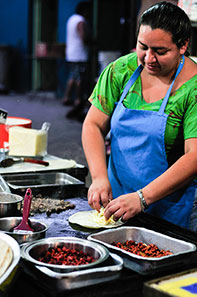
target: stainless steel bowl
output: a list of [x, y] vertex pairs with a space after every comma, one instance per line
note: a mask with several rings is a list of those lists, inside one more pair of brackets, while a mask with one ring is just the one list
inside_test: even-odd
[[[87, 269], [94, 267], [100, 264], [105, 261], [109, 257], [109, 253], [108, 249], [101, 245], [96, 243], [90, 242], [90, 241], [73, 237], [50, 237], [52, 238], [47, 238], [39, 240], [36, 242], [29, 243], [24, 245], [21, 250], [21, 256], [28, 261], [35, 265], [39, 266], [43, 266], [48, 268], [56, 272], [65, 273], [78, 270]], [[95, 259], [95, 262], [83, 265], [62, 265], [48, 264], [37, 260], [39, 256], [43, 255], [49, 248], [55, 248], [58, 246], [64, 247], [71, 249], [75, 249], [89, 255]]]
[[6, 233], [7, 234], [14, 238], [19, 244], [22, 244], [26, 242], [32, 242], [32, 241], [44, 238], [47, 230], [48, 230], [48, 226], [44, 223], [37, 220], [31, 219], [29, 219], [29, 224], [35, 232], [27, 233], [22, 231], [15, 233], [13, 232], [13, 228], [17, 226], [18, 226], [22, 219], [22, 217], [6, 217], [4, 218], [0, 218], [0, 232]]
[[8, 217], [18, 215], [22, 205], [23, 197], [18, 195], [5, 192], [0, 192], [0, 217]]

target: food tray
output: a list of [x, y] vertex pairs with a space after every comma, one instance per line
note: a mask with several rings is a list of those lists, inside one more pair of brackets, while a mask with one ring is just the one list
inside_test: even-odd
[[46, 173], [42, 172], [43, 173], [25, 173], [9, 175], [4, 175], [3, 178], [6, 181], [12, 192], [19, 194], [21, 194], [25, 192], [27, 188], [31, 187], [33, 195], [39, 194], [43, 194], [53, 196], [55, 199], [54, 195], [60, 197], [58, 196], [63, 196], [62, 198], [66, 197], [70, 197], [75, 194], [76, 190], [83, 188], [85, 183], [66, 173], [58, 172], [51, 172]]
[[12, 249], [13, 253], [13, 259], [11, 264], [5, 272], [0, 278], [0, 290], [1, 290], [4, 283], [8, 278], [17, 265], [20, 259], [20, 248], [18, 244], [15, 239], [14, 240], [11, 236], [1, 233], [0, 234], [0, 239], [5, 241]]
[[101, 266], [83, 270], [70, 272], [66, 273], [59, 273], [51, 270], [46, 267], [36, 266], [38, 265], [33, 265], [29, 263], [24, 263], [25, 265], [24, 269], [26, 270], [26, 273], [30, 274], [33, 279], [37, 282], [42, 283], [42, 286], [46, 286], [49, 290], [50, 288], [59, 292], [65, 290], [75, 289], [89, 286], [113, 280], [119, 277], [123, 266], [123, 260], [117, 254], [110, 253], [109, 257], [105, 263]]
[[143, 290], [143, 296], [146, 297], [180, 297], [185, 297], [196, 296], [197, 294], [197, 288], [196, 284], [197, 280], [197, 268], [193, 269], [192, 269], [177, 273], [166, 276], [161, 277], [144, 283]]
[[[196, 248], [194, 244], [171, 237], [165, 235], [145, 228], [135, 227], [120, 227], [113, 230], [108, 230], [89, 235], [88, 239], [104, 245], [111, 251], [118, 254], [122, 257], [124, 262], [124, 266], [141, 274], [152, 274], [167, 269], [174, 266], [178, 268], [178, 265], [183, 266], [185, 261], [187, 264], [191, 261]], [[174, 254], [158, 258], [151, 257], [147, 258], [133, 254], [116, 247], [112, 245], [112, 242], [124, 242], [127, 240], [133, 240], [137, 242], [142, 242], [146, 244], [153, 244], [157, 245], [159, 249], [169, 250]]]

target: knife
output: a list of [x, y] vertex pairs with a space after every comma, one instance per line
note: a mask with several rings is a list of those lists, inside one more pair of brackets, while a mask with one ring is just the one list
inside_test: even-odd
[[50, 165], [49, 164], [49, 162], [41, 160], [37, 160], [32, 158], [19, 158], [15, 159], [11, 158], [7, 158], [3, 160], [0, 163], [0, 167], [9, 167], [17, 163], [27, 162], [31, 163], [38, 164], [46, 166]]

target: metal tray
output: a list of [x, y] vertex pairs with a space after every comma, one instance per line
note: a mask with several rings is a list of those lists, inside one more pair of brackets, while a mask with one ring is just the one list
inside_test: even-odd
[[49, 195], [54, 197], [65, 196], [61, 198], [67, 197], [71, 197], [71, 195], [75, 195], [76, 190], [80, 188], [84, 187], [84, 183], [76, 178], [66, 173], [59, 172], [55, 172], [47, 173], [42, 172], [40, 173], [31, 173], [7, 175], [3, 175], [3, 178], [10, 188], [12, 192], [19, 194], [23, 194], [26, 190], [26, 189], [30, 187], [32, 189], [33, 195], [40, 194], [44, 194], [45, 196]]
[[[172, 274], [154, 279], [148, 281], [144, 283], [143, 288], [143, 296], [146, 297], [172, 297], [176, 295], [177, 296], [196, 296], [195, 292], [196, 288], [197, 272], [197, 268], [193, 268], [195, 269], [190, 269], [185, 271], [179, 272], [175, 274]], [[162, 289], [161, 288], [162, 283], [168, 286]], [[183, 290], [182, 287], [186, 287]]]
[[8, 185], [5, 181], [3, 177], [0, 175], [0, 192], [4, 192], [11, 193], [10, 189]]
[[109, 257], [105, 263], [101, 266], [83, 270], [70, 272], [66, 273], [60, 273], [53, 271], [48, 268], [30, 264], [31, 263], [25, 263], [25, 268], [26, 272], [32, 276], [35, 280], [42, 283], [42, 286], [51, 287], [59, 292], [65, 290], [75, 289], [89, 286], [113, 280], [119, 277], [120, 274], [123, 267], [123, 260], [117, 254], [110, 253]]
[[[149, 274], [157, 272], [174, 266], [178, 267], [178, 265], [183, 266], [185, 261], [187, 264], [191, 261], [192, 263], [193, 252], [197, 251], [196, 250], [196, 246], [194, 244], [171, 237], [145, 228], [135, 227], [120, 227], [113, 230], [108, 230], [89, 235], [88, 239], [104, 245], [111, 251], [118, 254], [122, 257], [124, 262], [124, 266], [141, 274]], [[174, 254], [158, 258], [151, 257], [147, 258], [133, 254], [116, 247], [112, 245], [112, 242], [124, 242], [127, 240], [133, 240], [137, 242], [142, 242], [146, 244], [156, 244], [159, 249], [169, 250]]]

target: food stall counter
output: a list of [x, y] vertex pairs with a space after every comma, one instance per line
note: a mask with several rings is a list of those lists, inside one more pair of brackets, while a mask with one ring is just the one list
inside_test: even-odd
[[[139, 297], [144, 296], [144, 284], [156, 278], [183, 271], [197, 267], [197, 252], [193, 251], [188, 258], [186, 255], [181, 262], [169, 264], [169, 266], [159, 270], [144, 274], [136, 272], [137, 271], [125, 267], [109, 280], [103, 280], [97, 283], [87, 282], [93, 276], [89, 275], [85, 275], [86, 281], [82, 286], [72, 288], [72, 284], [68, 284], [70, 280], [62, 287], [56, 278], [50, 277], [39, 272], [31, 266], [29, 266], [22, 258], [19, 264], [16, 279], [12, 284], [4, 297], [27, 297], [25, 296], [32, 297], [34, 296], [41, 297], [45, 296], [50, 297], [77, 296], [87, 297], [88, 296], [95, 297], [114, 296], [134, 296]], [[35, 215], [35, 218], [45, 222], [49, 227], [47, 231], [46, 237], [50, 237], [57, 236], [57, 237], [68, 236], [86, 239], [89, 235], [99, 231], [80, 227], [81, 226], [71, 226], [68, 221], [68, 218], [75, 212], [83, 210], [90, 210], [88, 203], [87, 198], [83, 196], [78, 197], [70, 198], [65, 199], [73, 203], [76, 207], [57, 214], [53, 213], [49, 216], [43, 213]], [[162, 220], [153, 217], [145, 213], [141, 213], [134, 218], [129, 220], [124, 226], [134, 226], [146, 228], [166, 235], [192, 243], [197, 246], [197, 238], [196, 233], [185, 229]]]

